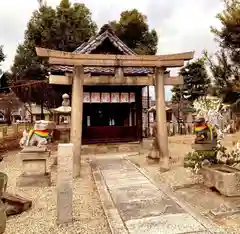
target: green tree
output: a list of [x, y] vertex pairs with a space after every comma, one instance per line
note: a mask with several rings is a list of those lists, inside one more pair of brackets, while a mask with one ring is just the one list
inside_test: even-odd
[[217, 90], [217, 95], [224, 99], [224, 101], [230, 103], [234, 104], [238, 100], [240, 95], [234, 91], [235, 86], [240, 84], [240, 75], [239, 71], [240, 65], [240, 16], [240, 4], [239, 0], [224, 0], [225, 4], [225, 9], [220, 13], [217, 16], [221, 24], [221, 28], [219, 29], [211, 27], [211, 30], [220, 46], [220, 50], [215, 53], [214, 57], [209, 55], [205, 53], [212, 76], [214, 83], [214, 85]]
[[1, 65], [1, 63], [4, 62], [5, 58], [5, 55], [3, 51], [3, 46], [0, 46], [0, 94], [1, 93], [8, 91], [9, 90], [5, 88], [8, 87], [8, 77], [9, 79], [8, 73], [3, 73], [2, 69], [1, 68], [2, 63]]
[[172, 99], [170, 99], [174, 102], [179, 102], [179, 101], [184, 99], [183, 90], [183, 86], [181, 85], [174, 85], [172, 89], [171, 90], [171, 91], [173, 95], [172, 94]]
[[240, 5], [240, 1], [238, 0], [225, 0], [225, 8], [222, 12], [217, 15], [217, 20], [218, 18], [221, 23], [222, 27], [219, 29], [212, 27], [211, 26], [211, 30], [214, 34], [216, 38], [219, 43], [220, 47], [224, 48], [229, 53], [231, 60], [239, 66], [240, 56]]
[[[71, 52], [96, 33], [97, 26], [91, 19], [91, 11], [83, 4], [78, 3], [72, 4], [67, 0], [62, 0], [57, 8], [52, 8], [45, 3], [40, 5], [38, 10], [34, 11], [25, 31], [24, 42], [18, 46], [12, 69], [13, 77], [15, 84], [23, 84], [35, 80], [46, 80], [48, 76], [47, 70], [48, 66], [47, 62], [37, 57], [35, 49], [36, 46]], [[29, 95], [31, 96], [31, 100], [39, 104], [47, 106], [47, 107], [52, 105], [51, 100], [55, 102], [56, 96], [53, 89], [46, 83], [38, 83], [40, 84], [28, 87], [35, 90], [29, 90]], [[26, 100], [26, 95], [22, 93], [26, 88], [24, 85], [23, 89], [19, 88], [15, 90], [17, 94], [22, 100]], [[43, 88], [49, 91], [48, 96], [43, 90]]]
[[141, 13], [136, 9], [132, 9], [134, 10], [127, 11], [123, 11], [121, 14], [119, 21], [113, 21], [109, 23], [112, 27], [115, 33], [126, 45], [132, 49], [138, 54], [147, 54], [152, 55], [156, 54], [157, 50], [158, 38], [157, 33], [154, 29], [150, 30], [147, 21], [147, 17]]
[[201, 96], [204, 96], [207, 92], [208, 88], [210, 84], [210, 79], [208, 76], [207, 71], [205, 65], [205, 58], [201, 58], [197, 60], [189, 63], [181, 69], [180, 74], [181, 75], [183, 76], [184, 84], [180, 86], [174, 86], [172, 90], [173, 94], [172, 99], [172, 101], [179, 101], [182, 99], [184, 99], [192, 102], [196, 99]]
[[8, 87], [9, 87], [11, 80], [11, 73], [7, 72], [3, 72], [0, 76], [0, 93], [9, 93], [10, 91]]
[[238, 93], [234, 92], [234, 88], [236, 84], [237, 71], [235, 66], [233, 66], [231, 62], [230, 63], [229, 58], [225, 50], [222, 48], [221, 50], [215, 53], [215, 58], [212, 58], [214, 57], [207, 54], [209, 53], [205, 52], [205, 56], [208, 66], [209, 67], [213, 82], [213, 86], [216, 91], [216, 95], [224, 100], [224, 102], [231, 103], [233, 103], [232, 104], [236, 102], [240, 96]]
[[[42, 62], [42, 60], [37, 57], [35, 50], [36, 46], [59, 50], [72, 52], [74, 50], [80, 45], [96, 33], [96, 24], [91, 19], [91, 13], [87, 7], [83, 4], [76, 3], [72, 5], [70, 4], [69, 0], [62, 0], [59, 6], [55, 9], [44, 4], [39, 7], [39, 9], [34, 12], [27, 26], [27, 30], [25, 32], [25, 38], [24, 43], [18, 46], [17, 51], [12, 69], [14, 77], [18, 80], [28, 76], [28, 70], [32, 70], [30, 73], [32, 79], [39, 79], [46, 76], [46, 64]], [[34, 75], [34, 70], [36, 74]]]
[[3, 46], [0, 45], [0, 63], [4, 61], [5, 60], [5, 56], [3, 50]]

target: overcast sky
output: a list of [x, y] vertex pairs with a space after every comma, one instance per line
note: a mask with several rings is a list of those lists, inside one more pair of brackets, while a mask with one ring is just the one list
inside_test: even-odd
[[[99, 27], [111, 20], [119, 19], [119, 15], [124, 10], [135, 8], [147, 15], [150, 27], [157, 30], [159, 37], [158, 54], [175, 53], [195, 50], [195, 57], [199, 57], [205, 48], [210, 52], [216, 51], [216, 46], [209, 28], [211, 25], [218, 26], [219, 24], [215, 17], [217, 13], [221, 11], [222, 7], [222, 0], [100, 0], [72, 0], [72, 2], [80, 2], [85, 3], [88, 8], [92, 11], [92, 17]], [[18, 43], [22, 42], [26, 26], [33, 12], [38, 6], [37, 0], [10, 0], [6, 1], [1, 1], [0, 14], [0, 45], [4, 45], [4, 53], [8, 56], [3, 66], [4, 70], [9, 69], [12, 63]], [[60, 0], [47, 0], [47, 4], [54, 6], [60, 2]], [[169, 93], [169, 88], [166, 92]]]

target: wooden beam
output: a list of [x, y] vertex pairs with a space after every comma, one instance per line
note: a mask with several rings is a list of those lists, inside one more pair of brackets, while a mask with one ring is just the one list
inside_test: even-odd
[[68, 65], [91, 66], [114, 66], [119, 67], [130, 66], [135, 67], [143, 66], [152, 67], [156, 66], [175, 67], [183, 66], [184, 61], [190, 60], [194, 57], [194, 52], [189, 52], [176, 54], [162, 55], [123, 55], [89, 54], [81, 54], [66, 52], [51, 50], [43, 48], [36, 47], [37, 56], [49, 58], [50, 64]]
[[184, 60], [161, 60], [157, 61], [141, 60], [112, 60], [108, 59], [104, 60], [104, 59], [95, 60], [91, 59], [85, 60], [78, 59], [64, 58], [60, 58], [50, 57], [49, 59], [49, 63], [52, 64], [59, 65], [80, 66], [92, 66], [97, 67], [95, 66], [104, 67], [104, 66], [111, 67], [167, 67], [171, 68], [176, 67], [180, 67], [184, 66]]
[[56, 75], [50, 75], [49, 78], [49, 84], [64, 85], [72, 85], [73, 78], [72, 76]]
[[[85, 74], [84, 77], [84, 85], [94, 86], [97, 85], [110, 85], [108, 86], [115, 85], [123, 85], [150, 86], [155, 85], [155, 80], [154, 76], [126, 76], [122, 77], [106, 76], [94, 76], [90, 77], [89, 75]], [[72, 74], [67, 74], [66, 76], [52, 75], [51, 74], [49, 78], [49, 82], [50, 84], [63, 85], [72, 85]], [[169, 77], [167, 74], [164, 79], [164, 85], [174, 85], [183, 84], [183, 78], [180, 76], [173, 77]]]
[[172, 76], [168, 77], [165, 77], [164, 80], [164, 85], [181, 85], [185, 82], [184, 81], [182, 76], [177, 76], [171, 77]]

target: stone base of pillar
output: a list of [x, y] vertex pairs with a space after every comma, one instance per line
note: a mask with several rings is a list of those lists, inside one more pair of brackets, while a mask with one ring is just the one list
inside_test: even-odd
[[170, 170], [169, 161], [170, 158], [169, 158], [165, 156], [166, 157], [161, 158], [160, 165], [160, 170], [161, 172], [165, 172]]
[[45, 175], [26, 175], [22, 174], [18, 179], [17, 184], [18, 187], [46, 187], [51, 186], [51, 177], [50, 173], [46, 173]]

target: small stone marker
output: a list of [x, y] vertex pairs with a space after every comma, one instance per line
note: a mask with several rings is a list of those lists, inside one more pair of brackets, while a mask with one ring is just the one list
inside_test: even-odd
[[72, 222], [73, 218], [72, 211], [73, 189], [73, 144], [59, 144], [58, 147], [58, 156], [57, 177], [57, 224], [60, 224]]

